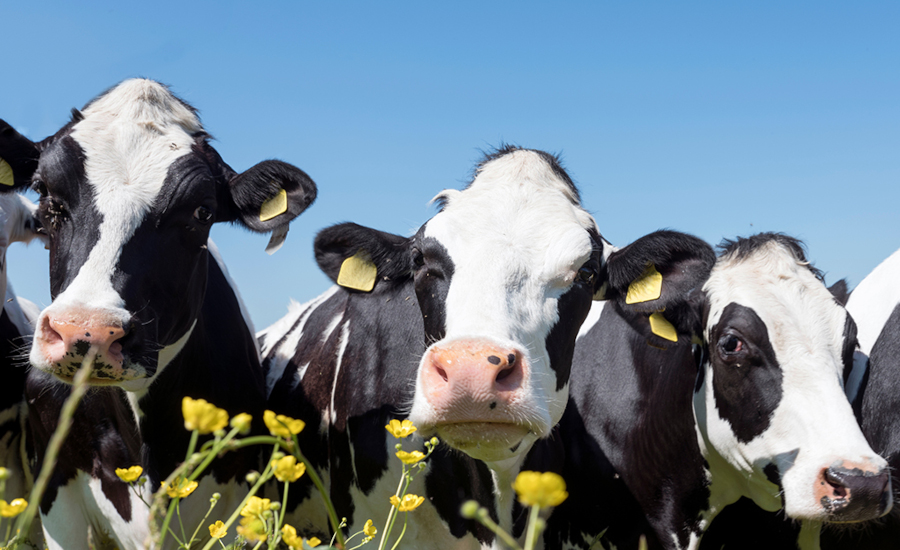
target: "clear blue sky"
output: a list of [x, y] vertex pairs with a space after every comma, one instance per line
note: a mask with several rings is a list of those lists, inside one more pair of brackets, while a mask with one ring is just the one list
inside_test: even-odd
[[[70, 111], [124, 78], [142, 76], [160, 80], [197, 108], [221, 155], [239, 172], [266, 158], [281, 158], [306, 170], [319, 185], [319, 200], [292, 225], [286, 246], [271, 258], [263, 252], [268, 239], [228, 225], [212, 230], [259, 329], [283, 315], [290, 297], [304, 302], [325, 290], [329, 283], [313, 261], [311, 243], [316, 230], [347, 220], [406, 235], [434, 214], [427, 202], [443, 188], [463, 186], [482, 150], [505, 142], [560, 153], [606, 237], [619, 246], [661, 227], [691, 232], [710, 242], [761, 231], [782, 231], [805, 240], [815, 264], [826, 271], [829, 284], [844, 276], [854, 285], [900, 244], [900, 2], [881, 2], [407, 2], [23, 2], [0, 1], [5, 53], [0, 80], [0, 117], [37, 141], [65, 124]], [[39, 246], [11, 247], [9, 276], [18, 293], [46, 306], [49, 301], [46, 252]]]

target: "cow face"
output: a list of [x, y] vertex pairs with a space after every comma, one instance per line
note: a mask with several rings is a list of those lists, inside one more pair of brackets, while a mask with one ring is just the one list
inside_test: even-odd
[[256, 231], [285, 231], [289, 221], [305, 209], [315, 197], [315, 186], [305, 172], [279, 161], [265, 161], [238, 175], [213, 150], [194, 110], [156, 82], [136, 79], [124, 82], [92, 101], [55, 135], [35, 145], [0, 122], [0, 154], [14, 170], [16, 186], [29, 181], [40, 194], [40, 218], [49, 237], [52, 304], [40, 314], [30, 360], [32, 364], [69, 382], [84, 360], [93, 361], [92, 384], [115, 384], [129, 390], [145, 389], [190, 337], [205, 295], [209, 230], [214, 222], [234, 221]]
[[[410, 418], [424, 434], [436, 432], [446, 443], [479, 459], [496, 461], [518, 456], [538, 437], [545, 436], [562, 415], [567, 399], [567, 386], [575, 336], [605, 275], [605, 257], [612, 249], [599, 235], [592, 217], [580, 206], [577, 191], [554, 157], [542, 152], [508, 147], [488, 157], [477, 169], [473, 182], [463, 191], [445, 191], [437, 197], [442, 209], [410, 239], [391, 237], [356, 226], [339, 226], [322, 232], [317, 240], [317, 255], [324, 270], [336, 279], [339, 261], [362, 250], [378, 267], [379, 278], [411, 277], [423, 317], [427, 350], [420, 360]], [[325, 259], [326, 253], [339, 253], [335, 259]]]
[[782, 235], [765, 234], [728, 243], [704, 287], [707, 304], [704, 332], [708, 353], [700, 372], [693, 403], [702, 443], [714, 474], [713, 491], [720, 480], [752, 498], [760, 507], [772, 511], [783, 507], [791, 518], [834, 521], [855, 521], [879, 517], [891, 507], [890, 478], [885, 461], [872, 450], [863, 437], [841, 387], [842, 374], [856, 347], [855, 325], [842, 306], [831, 295], [805, 260], [800, 243]]

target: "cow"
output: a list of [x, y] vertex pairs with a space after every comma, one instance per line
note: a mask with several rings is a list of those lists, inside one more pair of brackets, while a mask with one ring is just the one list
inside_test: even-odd
[[[893, 471], [900, 469], [900, 415], [898, 409], [897, 387], [900, 382], [900, 292], [896, 287], [896, 275], [900, 262], [900, 251], [896, 251], [876, 267], [850, 294], [846, 307], [857, 324], [859, 347], [854, 357], [853, 366], [846, 374], [846, 391], [863, 433], [872, 448], [885, 458]], [[900, 514], [895, 506], [893, 512], [879, 520], [868, 522], [860, 526], [826, 526], [822, 534], [822, 549], [845, 548], [875, 550], [897, 548], [900, 537]], [[896, 475], [892, 479], [894, 495], [900, 495], [900, 479]]]
[[[8, 281], [6, 253], [9, 245], [15, 242], [29, 243], [36, 238], [43, 238], [42, 229], [35, 215], [36, 205], [21, 195], [8, 192], [0, 194], [0, 295], [5, 296], [0, 308], [0, 369], [3, 382], [0, 388], [0, 467], [6, 468], [8, 477], [5, 482], [5, 492], [0, 498], [9, 502], [16, 498], [27, 498], [33, 481], [28, 463], [26, 449], [26, 408], [24, 396], [27, 367], [24, 354], [31, 336], [36, 315], [36, 306], [27, 300], [17, 297]], [[12, 519], [0, 518], [0, 533], [5, 533]], [[37, 543], [41, 538], [34, 532], [33, 542]]]
[[[442, 442], [429, 460], [427, 472], [416, 478], [409, 492], [427, 497], [427, 504], [412, 513], [404, 535], [404, 548], [475, 548], [494, 544], [492, 533], [459, 515], [460, 504], [469, 499], [477, 500], [509, 531], [514, 497], [511, 484], [526, 453], [535, 442], [549, 435], [565, 410], [575, 336], [594, 298], [602, 298], [610, 272], [640, 274], [646, 262], [661, 262], [670, 249], [671, 234], [650, 235], [644, 243], [618, 255], [614, 266], [606, 260], [615, 248], [602, 238], [593, 218], [581, 207], [578, 191], [556, 157], [541, 151], [505, 146], [485, 156], [467, 188], [438, 194], [439, 212], [408, 238], [345, 222], [319, 232], [314, 244], [318, 266], [338, 285], [306, 304], [292, 306], [287, 316], [260, 333], [270, 406], [276, 412], [305, 420], [309, 428], [300, 434], [300, 447], [330, 483], [330, 493], [339, 515], [348, 518], [349, 532], [357, 532], [366, 520], [384, 521], [400, 475], [400, 463], [394, 456], [397, 441], [383, 429], [390, 419], [409, 419], [419, 428], [413, 439], [420, 445], [435, 434]], [[291, 490], [287, 523], [308, 534], [331, 537], [320, 501], [308, 483]]]
[[[781, 234], [765, 233], [722, 243], [718, 260], [708, 253], [709, 273], [687, 281], [678, 268], [650, 269], [637, 281], [610, 281], [608, 301], [595, 305], [578, 341], [573, 362], [569, 405], [553, 437], [534, 448], [524, 467], [557, 471], [569, 482], [570, 498], [552, 512], [545, 535], [546, 548], [589, 548], [594, 541], [632, 549], [643, 534], [652, 548], [695, 548], [717, 514], [742, 497], [767, 512], [782, 510], [787, 517], [804, 521], [799, 533], [788, 524], [778, 540], [789, 540], [784, 547], [817, 548], [819, 521], [855, 522], [882, 516], [892, 507], [889, 466], [865, 441], [842, 390], [842, 375], [851, 366], [857, 334], [853, 319], [822, 283], [822, 275], [808, 263], [800, 241]], [[635, 293], [655, 279], [664, 289], [659, 299]], [[665, 295], [666, 282], [677, 283], [689, 291]]]
[[[115, 468], [130, 466], [112, 461], [137, 456], [146, 476], [145, 492], [153, 491], [184, 459], [189, 440], [180, 411], [183, 397], [203, 398], [233, 414], [252, 413], [261, 432], [266, 389], [251, 321], [208, 234], [214, 222], [232, 222], [254, 231], [284, 235], [290, 221], [311, 205], [317, 187], [304, 171], [278, 160], [266, 160], [239, 174], [226, 164], [212, 146], [195, 110], [162, 84], [146, 79], [131, 79], [118, 84], [72, 114], [71, 120], [54, 135], [35, 144], [0, 120], [0, 155], [12, 169], [15, 187], [30, 186], [40, 193], [39, 217], [49, 237], [51, 304], [39, 314], [30, 356], [31, 365], [62, 383], [69, 383], [85, 361], [94, 364], [89, 383], [101, 390], [94, 394], [74, 431], [92, 439], [70, 438], [71, 453], [57, 471], [40, 507], [49, 548], [88, 548], [88, 532], [107, 534], [119, 548], [143, 548], [147, 510], [113, 473]], [[221, 508], [234, 508], [246, 490], [245, 474], [259, 465], [256, 449], [228, 454], [213, 465], [192, 497], [201, 501], [215, 492], [222, 493]], [[37, 441], [54, 429], [53, 403], [69, 389], [38, 375], [28, 381], [27, 396], [35, 411], [33, 428]], [[198, 523], [207, 507], [194, 505], [181, 510], [185, 525]], [[137, 423], [138, 433], [117, 432]], [[96, 418], [107, 418], [102, 424], [89, 424]]]

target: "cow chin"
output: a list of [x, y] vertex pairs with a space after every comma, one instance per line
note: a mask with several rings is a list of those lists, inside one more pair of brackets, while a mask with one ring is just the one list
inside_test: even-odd
[[435, 427], [439, 438], [450, 446], [465, 453], [473, 458], [487, 462], [505, 460], [520, 454], [528, 449], [523, 449], [523, 441], [532, 431], [529, 427], [520, 424], [493, 422], [462, 422], [464, 423], [441, 424]]
[[[146, 368], [138, 364], [127, 363], [123, 366], [111, 365], [95, 360], [93, 364], [93, 370], [86, 383], [91, 386], [118, 386], [129, 391], [135, 391], [143, 389], [148, 385], [151, 379]], [[71, 361], [63, 363], [32, 362], [36, 367], [63, 382], [72, 385], [78, 372], [82, 367], [82, 363], [77, 361]]]

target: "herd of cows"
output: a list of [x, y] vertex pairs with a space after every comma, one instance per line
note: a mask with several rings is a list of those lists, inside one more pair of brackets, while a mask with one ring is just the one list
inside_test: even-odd
[[[892, 470], [900, 463], [900, 293], [896, 282], [900, 253], [886, 260], [849, 295], [842, 281], [829, 289], [795, 238], [769, 233], [723, 242], [718, 255], [705, 241], [675, 231], [656, 231], [620, 249], [606, 241], [557, 158], [540, 151], [505, 146], [484, 158], [465, 190], [445, 190], [436, 197], [441, 210], [409, 238], [345, 222], [322, 230], [315, 239], [315, 260], [336, 285], [257, 334], [209, 234], [212, 223], [229, 222], [278, 236], [316, 199], [316, 186], [305, 172], [285, 162], [267, 160], [236, 174], [212, 147], [194, 109], [156, 82], [138, 79], [123, 82], [90, 102], [54, 135], [34, 143], [0, 120], [0, 259], [11, 242], [42, 238], [49, 248], [52, 303], [42, 311], [11, 293], [2, 267], [0, 458], [13, 473], [6, 497], [22, 496], [40, 463], [75, 374], [87, 358], [93, 361], [94, 373], [39, 511], [48, 548], [78, 550], [93, 547], [144, 548], [148, 509], [113, 471], [141, 463], [149, 494], [183, 459], [190, 435], [183, 427], [182, 397], [204, 398], [232, 414], [250, 413], [260, 434], [264, 409], [306, 421], [300, 447], [325, 480], [339, 514], [356, 533], [368, 518], [383, 522], [401, 470], [385, 425], [393, 418], [410, 418], [424, 435], [443, 441], [409, 491], [426, 497], [426, 504], [410, 514], [403, 549], [501, 548], [487, 529], [459, 515], [460, 504], [474, 498], [506, 529], [521, 537], [526, 517], [510, 485], [521, 470], [555, 471], [566, 479], [570, 497], [547, 516], [543, 548], [636, 548], [644, 536], [652, 549], [787, 548], [900, 548], [900, 516], [892, 513]], [[264, 449], [249, 447], [218, 459], [191, 498], [200, 502], [221, 492], [220, 510], [234, 510], [249, 488], [244, 476], [262, 465]], [[325, 507], [306, 476], [291, 490], [286, 521], [306, 536], [331, 539]], [[181, 507], [184, 525], [196, 525], [206, 511], [206, 505]], [[29, 187], [41, 194], [38, 208], [11, 191]]]

